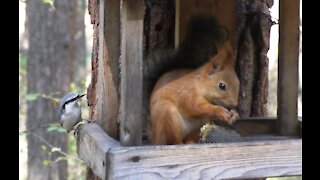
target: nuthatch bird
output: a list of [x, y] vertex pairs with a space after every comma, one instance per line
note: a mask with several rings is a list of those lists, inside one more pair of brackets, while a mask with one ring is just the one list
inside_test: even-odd
[[80, 95], [76, 93], [68, 93], [60, 100], [59, 109], [59, 118], [60, 124], [63, 128], [67, 130], [68, 134], [71, 130], [73, 130], [75, 125], [79, 123], [82, 119], [81, 115], [82, 115], [80, 104], [79, 105], [78, 100], [84, 96], [86, 94]]

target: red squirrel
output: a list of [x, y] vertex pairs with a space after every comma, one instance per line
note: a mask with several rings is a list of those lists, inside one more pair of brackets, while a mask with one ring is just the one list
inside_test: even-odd
[[220, 42], [217, 41], [212, 47], [216, 47], [216, 54], [208, 54], [204, 58], [208, 61], [201, 66], [195, 69], [186, 68], [174, 69], [162, 75], [155, 85], [152, 91], [150, 101], [150, 111], [149, 138], [152, 144], [174, 144], [197, 143], [199, 139], [200, 128], [206, 123], [214, 121], [231, 125], [239, 116], [235, 109], [238, 103], [239, 85], [239, 80], [234, 69], [235, 59], [230, 43], [228, 41]]

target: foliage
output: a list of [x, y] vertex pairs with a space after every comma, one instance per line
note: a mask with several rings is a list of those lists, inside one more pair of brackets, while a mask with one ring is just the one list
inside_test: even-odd
[[[26, 86], [27, 82], [26, 81], [27, 67], [26, 58], [24, 54], [20, 52], [19, 55], [19, 118], [20, 120], [24, 118], [25, 118], [26, 110], [26, 106], [25, 97], [24, 99], [26, 92]], [[20, 128], [20, 125], [19, 126]]]
[[50, 124], [51, 125], [47, 128], [47, 132], [55, 132], [53, 131], [60, 132], [68, 132], [66, 130], [56, 123], [54, 123]]
[[49, 4], [52, 9], [54, 9], [54, 0], [44, 0], [42, 1], [46, 4]]
[[60, 92], [56, 92], [48, 94], [42, 94], [34, 92], [35, 93], [30, 93], [25, 96], [27, 97], [25, 97], [27, 101], [33, 101], [37, 99], [39, 97], [40, 97], [51, 100], [56, 103], [60, 102], [59, 101], [59, 98], [54, 97], [55, 95], [60, 94]]
[[[42, 151], [47, 153], [47, 158], [42, 161], [42, 165], [47, 166], [53, 166], [60, 161], [67, 161], [69, 165], [70, 167], [71, 165], [70, 171], [72, 171], [69, 175], [68, 179], [78, 179], [79, 176], [84, 178], [85, 169], [85, 165], [83, 161], [79, 158], [78, 158], [76, 150], [76, 139], [77, 138], [73, 137], [73, 133], [70, 133], [69, 136], [68, 147], [67, 152], [61, 151], [63, 150], [59, 147], [54, 146], [44, 139], [32, 131], [36, 130], [35, 129], [47, 127], [46, 131], [49, 133], [66, 133], [66, 130], [61, 127], [58, 123], [50, 123], [52, 124], [43, 125], [27, 130], [20, 132], [19, 135], [28, 135], [32, 136], [42, 142], [42, 146], [41, 144], [40, 148]], [[55, 158], [53, 158], [53, 154], [57, 154], [60, 155]]]
[[[52, 92], [48, 94], [42, 94], [38, 92], [29, 93], [29, 94], [26, 93], [27, 79], [27, 62], [26, 55], [21, 52], [19, 54], [19, 132], [19, 136], [21, 136], [21, 140], [26, 141], [26, 136], [31, 135], [43, 142], [40, 148], [47, 153], [47, 159], [43, 160], [42, 163], [45, 166], [52, 166], [61, 161], [67, 161], [70, 169], [68, 180], [69, 179], [71, 180], [80, 178], [81, 176], [83, 180], [85, 176], [85, 165], [80, 158], [78, 158], [76, 150], [76, 140], [72, 133], [69, 134], [68, 139], [68, 146], [67, 152], [63, 152], [60, 147], [53, 146], [50, 143], [33, 132], [35, 129], [42, 128], [46, 128], [47, 133], [66, 133], [66, 130], [61, 127], [58, 123], [42, 124], [34, 128], [22, 131], [22, 129], [25, 129], [26, 111], [26, 101], [34, 101], [41, 97], [49, 100], [54, 103], [58, 103], [59, 99], [57, 95], [61, 96], [61, 92]], [[74, 92], [84, 93], [86, 89], [85, 85], [85, 81], [83, 81], [80, 87], [73, 83], [70, 84], [70, 89]], [[52, 155], [57, 153], [61, 155], [54, 159]], [[85, 113], [86, 111], [85, 105], [82, 105], [84, 108]]]

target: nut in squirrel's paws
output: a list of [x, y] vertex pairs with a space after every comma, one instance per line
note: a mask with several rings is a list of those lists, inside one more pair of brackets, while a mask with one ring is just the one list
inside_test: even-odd
[[232, 125], [236, 120], [238, 120], [240, 118], [239, 113], [234, 109], [233, 109], [229, 111], [231, 115], [229, 121]]

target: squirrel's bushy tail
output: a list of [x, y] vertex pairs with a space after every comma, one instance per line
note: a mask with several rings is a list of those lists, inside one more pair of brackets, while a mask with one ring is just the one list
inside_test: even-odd
[[223, 26], [221, 26], [215, 17], [211, 15], [207, 15], [199, 14], [191, 17], [190, 21], [187, 27], [187, 31], [184, 39], [177, 50], [176, 59], [178, 61], [183, 65], [189, 67], [198, 67], [203, 64], [209, 61], [209, 58], [213, 56], [217, 53], [218, 46], [222, 45], [229, 38], [229, 34], [227, 29]]
[[229, 37], [228, 31], [225, 27], [221, 26], [215, 17], [211, 15], [199, 14], [191, 17], [184, 40], [180, 44], [177, 50], [165, 50], [157, 52], [152, 53], [144, 60], [143, 65], [143, 71], [144, 81], [150, 81], [154, 84], [157, 79], [164, 73], [173, 69], [182, 68], [196, 68], [207, 62], [208, 62], [209, 58], [217, 53], [218, 46], [224, 43]]

